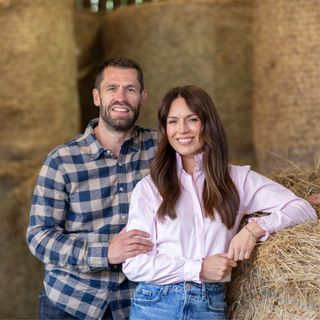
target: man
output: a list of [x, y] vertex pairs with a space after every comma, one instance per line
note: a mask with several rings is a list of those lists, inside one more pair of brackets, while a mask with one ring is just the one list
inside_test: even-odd
[[149, 173], [149, 165], [156, 152], [156, 135], [154, 131], [140, 128], [135, 125], [140, 110], [146, 99], [142, 70], [136, 62], [126, 58], [115, 58], [105, 62], [98, 71], [93, 96], [94, 104], [100, 108], [99, 119], [92, 120], [83, 134], [51, 151], [41, 169], [34, 192], [27, 236], [27, 242], [32, 253], [45, 264], [44, 292], [40, 296], [40, 319], [128, 319], [130, 304], [130, 299], [136, 284], [127, 280], [121, 270], [121, 263], [126, 259], [151, 250], [153, 243], [147, 239], [149, 234], [138, 230], [127, 232], [123, 229], [126, 223], [131, 192], [138, 181]]

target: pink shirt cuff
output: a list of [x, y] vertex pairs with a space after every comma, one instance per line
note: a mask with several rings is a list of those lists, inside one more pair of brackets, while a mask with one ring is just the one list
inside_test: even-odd
[[200, 283], [200, 273], [202, 265], [202, 260], [186, 260], [184, 267], [184, 275], [185, 281], [192, 281]]
[[265, 231], [265, 234], [256, 240], [259, 241], [265, 241], [269, 238], [270, 234], [267, 227], [264, 222], [264, 221], [260, 220], [262, 219], [256, 218], [251, 218], [250, 217], [249, 222], [254, 221]]

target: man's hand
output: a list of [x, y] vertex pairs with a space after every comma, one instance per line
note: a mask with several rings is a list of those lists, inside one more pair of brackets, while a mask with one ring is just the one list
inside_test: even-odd
[[310, 204], [315, 205], [319, 205], [320, 203], [320, 192], [319, 194], [315, 194], [306, 198], [306, 199]]
[[231, 273], [232, 268], [236, 267], [237, 263], [233, 260], [228, 258], [227, 254], [223, 253], [219, 254], [217, 254], [207, 257], [203, 260], [200, 276], [204, 281], [214, 282], [218, 282], [223, 280], [227, 275]]
[[118, 264], [123, 262], [127, 259], [138, 255], [144, 253], [151, 251], [154, 244], [151, 240], [144, 239], [149, 237], [150, 235], [146, 232], [139, 230], [133, 230], [126, 232], [124, 227], [119, 234], [115, 236], [109, 244], [108, 251], [108, 262], [111, 264]]

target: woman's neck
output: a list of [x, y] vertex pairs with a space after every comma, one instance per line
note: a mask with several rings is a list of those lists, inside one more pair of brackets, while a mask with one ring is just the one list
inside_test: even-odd
[[194, 157], [194, 156], [187, 157], [183, 156], [182, 157], [182, 166], [183, 168], [188, 174], [192, 175], [194, 171], [196, 165], [196, 161]]

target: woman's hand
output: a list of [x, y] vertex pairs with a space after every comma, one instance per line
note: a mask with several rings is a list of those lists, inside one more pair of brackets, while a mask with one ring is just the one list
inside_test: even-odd
[[231, 273], [232, 268], [236, 267], [237, 263], [231, 259], [229, 259], [225, 253], [220, 253], [222, 254], [216, 254], [205, 258], [202, 263], [202, 267], [201, 269], [200, 276], [204, 281], [213, 282], [218, 282], [223, 280], [227, 275]]
[[254, 221], [252, 221], [241, 229], [233, 238], [230, 243], [228, 253], [227, 255], [229, 259], [233, 259], [235, 261], [241, 261], [249, 259], [252, 252], [256, 244], [257, 239], [264, 235], [265, 231]]

